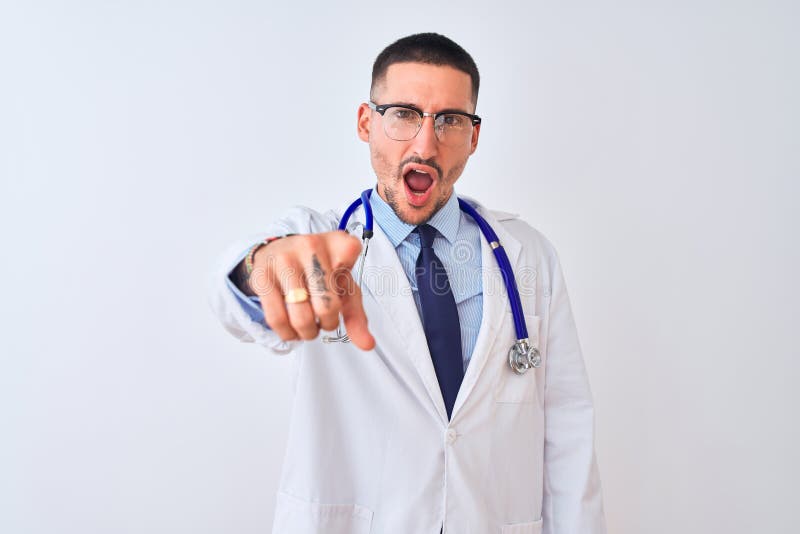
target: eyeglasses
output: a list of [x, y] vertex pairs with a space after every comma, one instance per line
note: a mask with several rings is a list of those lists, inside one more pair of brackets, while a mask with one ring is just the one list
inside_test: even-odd
[[432, 117], [434, 121], [434, 129], [436, 137], [442, 144], [453, 146], [465, 144], [472, 134], [473, 127], [481, 123], [481, 119], [479, 116], [459, 111], [447, 110], [435, 113], [424, 112], [415, 107], [409, 105], [393, 104], [378, 105], [370, 101], [368, 105], [373, 110], [379, 113], [383, 118], [384, 131], [389, 138], [399, 141], [406, 141], [414, 138], [420, 130], [425, 117]]

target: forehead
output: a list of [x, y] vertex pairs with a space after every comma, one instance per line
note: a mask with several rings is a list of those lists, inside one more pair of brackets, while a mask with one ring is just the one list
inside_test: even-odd
[[472, 110], [472, 89], [470, 76], [466, 73], [450, 66], [408, 62], [391, 64], [384, 77], [376, 86], [375, 97], [383, 103], [409, 103], [430, 111], [447, 108]]

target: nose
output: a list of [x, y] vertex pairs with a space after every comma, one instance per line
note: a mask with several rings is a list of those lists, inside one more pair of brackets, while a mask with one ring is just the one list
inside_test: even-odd
[[434, 118], [429, 116], [423, 118], [422, 124], [420, 130], [412, 140], [412, 147], [416, 155], [423, 159], [429, 159], [437, 155], [439, 146], [439, 142], [435, 132]]

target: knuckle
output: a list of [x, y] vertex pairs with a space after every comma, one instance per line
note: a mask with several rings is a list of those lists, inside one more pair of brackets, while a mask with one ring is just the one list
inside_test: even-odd
[[299, 236], [300, 242], [304, 248], [314, 250], [318, 248], [320, 243], [320, 236], [317, 234], [304, 234], [306, 235]]
[[317, 337], [319, 332], [319, 328], [315, 322], [302, 328], [296, 328], [296, 330], [302, 339], [307, 340], [311, 340]]
[[337, 316], [322, 318], [324, 317], [320, 317], [320, 325], [319, 325], [322, 330], [331, 331], [337, 328], [339, 324], [338, 314]]
[[331, 324], [334, 328], [338, 323], [339, 311], [339, 306], [330, 305], [330, 306], [323, 305], [321, 306], [315, 306], [315, 312], [320, 322], [320, 325], [328, 331]]
[[267, 312], [265, 312], [265, 320], [272, 329], [276, 331], [285, 330], [290, 327], [288, 319], [283, 315]]
[[353, 248], [354, 253], [359, 253], [362, 248], [362, 240], [357, 237], [352, 235], [348, 235], [348, 245]]
[[315, 338], [319, 332], [319, 328], [314, 319], [313, 314], [309, 313], [302, 313], [301, 316], [292, 317], [290, 321], [292, 327], [302, 339], [307, 340]]
[[274, 257], [272, 264], [272, 271], [271, 275], [277, 280], [279, 284], [284, 285], [289, 277], [291, 276], [294, 271], [293, 263], [285, 253]]
[[297, 333], [290, 329], [286, 329], [279, 332], [277, 331], [279, 337], [284, 341], [290, 341], [298, 339]]
[[274, 323], [267, 321], [267, 323], [270, 327], [282, 340], [287, 341], [291, 339], [296, 338], [297, 334], [287, 321], [278, 321]]
[[340, 245], [344, 253], [348, 256], [356, 256], [360, 253], [362, 246], [361, 240], [355, 236], [351, 235], [345, 235], [343, 241]]
[[276, 274], [276, 276], [282, 289], [282, 294], [286, 294], [290, 289], [297, 287], [301, 288], [305, 287], [305, 283], [302, 280], [302, 271], [294, 266], [292, 265], [281, 268]]
[[294, 265], [293, 254], [291, 250], [286, 251], [282, 251], [273, 255], [270, 262], [272, 269], [282, 269]]

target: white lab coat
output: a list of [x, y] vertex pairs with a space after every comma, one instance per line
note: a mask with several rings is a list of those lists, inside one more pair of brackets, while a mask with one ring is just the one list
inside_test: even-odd
[[[296, 208], [262, 234], [235, 244], [216, 271], [211, 291], [212, 306], [226, 328], [240, 340], [259, 343], [280, 354], [291, 352], [295, 365], [294, 397], [287, 449], [276, 506], [273, 534], [437, 534], [444, 525], [444, 534], [605, 534], [600, 482], [593, 448], [593, 405], [568, 296], [555, 249], [540, 233], [513, 215], [490, 211], [476, 206], [497, 233], [516, 273], [530, 338], [544, 357], [541, 367], [519, 376], [509, 368], [507, 354], [515, 339], [512, 316], [499, 269], [488, 244], [482, 238], [483, 292], [483, 322], [449, 422], [410, 286], [393, 246], [376, 223], [365, 265], [363, 301], [377, 348], [366, 353], [349, 344], [325, 344], [320, 340], [286, 343], [250, 319], [227, 289], [225, 279], [241, 252], [258, 239], [270, 235], [335, 230], [340, 215]], [[352, 220], [361, 222], [364, 213], [359, 208]]]

